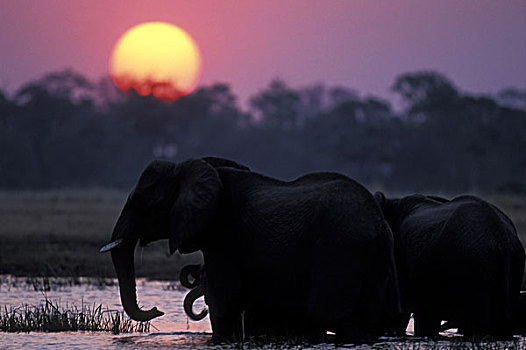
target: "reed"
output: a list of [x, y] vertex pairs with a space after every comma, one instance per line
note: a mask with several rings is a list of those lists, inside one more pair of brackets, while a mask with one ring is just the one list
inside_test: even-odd
[[135, 322], [126, 317], [122, 311], [111, 310], [100, 305], [87, 305], [82, 302], [80, 307], [75, 305], [68, 305], [62, 306], [58, 302], [50, 300], [46, 298], [42, 305], [30, 305], [26, 304], [16, 307], [9, 306], [5, 305], [0, 313], [0, 331], [5, 332], [24, 332], [28, 333], [32, 331], [47, 332], [77, 331], [110, 332], [114, 334], [134, 332], [149, 332], [151, 325], [149, 322]]

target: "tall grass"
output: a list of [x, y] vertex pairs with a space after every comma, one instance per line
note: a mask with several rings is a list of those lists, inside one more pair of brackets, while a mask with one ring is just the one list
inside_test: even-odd
[[33, 331], [48, 332], [75, 331], [96, 331], [111, 332], [115, 334], [131, 332], [149, 332], [151, 325], [149, 322], [135, 322], [124, 316], [125, 313], [105, 308], [101, 305], [86, 305], [82, 302], [80, 307], [74, 305], [68, 306], [62, 306], [57, 302], [52, 301], [46, 298], [43, 304], [39, 305], [31, 305], [25, 304], [18, 307], [11, 307], [5, 306], [0, 313], [0, 331], [7, 332], [29, 332]]

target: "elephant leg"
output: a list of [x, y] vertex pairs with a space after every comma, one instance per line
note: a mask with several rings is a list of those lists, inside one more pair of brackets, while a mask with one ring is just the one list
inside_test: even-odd
[[[336, 332], [336, 342], [341, 343], [365, 343], [380, 336], [377, 322], [379, 316], [370, 306], [372, 302], [370, 294], [376, 293], [368, 283], [368, 279], [361, 264], [358, 264], [354, 261], [348, 261], [337, 266], [329, 266], [313, 276], [311, 294], [308, 304], [306, 322], [310, 327], [305, 327], [306, 332], [311, 332], [308, 336], [318, 342], [326, 338], [326, 331]], [[347, 273], [337, 274], [330, 273], [338, 270], [344, 265]]]
[[245, 311], [243, 315], [243, 327], [245, 338], [251, 339], [265, 336], [267, 333], [267, 323], [264, 318], [253, 311]]
[[389, 333], [395, 336], [405, 336], [408, 324], [411, 317], [411, 314], [408, 312], [403, 312], [393, 321], [393, 325], [392, 328], [388, 329]]
[[307, 342], [314, 344], [326, 341], [326, 331], [321, 328], [317, 323], [311, 323], [303, 326], [301, 330], [298, 330], [297, 334], [300, 336], [304, 337]]
[[498, 330], [498, 324], [504, 317], [504, 313], [498, 311], [501, 307], [503, 301], [499, 300], [494, 293], [492, 283], [484, 281], [482, 274], [473, 275], [478, 278], [471, 280], [469, 284], [461, 285], [463, 291], [457, 296], [457, 300], [454, 306], [457, 311], [456, 317], [458, 320], [458, 332], [468, 338], [478, 338], [496, 334]]
[[244, 322], [245, 338], [260, 338], [267, 342], [279, 342], [285, 339], [294, 339], [305, 340], [310, 343], [318, 343], [324, 340], [325, 333], [322, 328], [318, 326], [318, 322], [312, 321], [306, 321], [305, 313], [296, 309], [288, 310], [277, 310], [269, 311], [270, 307], [257, 311], [253, 310], [245, 312], [244, 317]]
[[210, 318], [211, 324], [213, 331], [213, 337], [212, 339], [214, 343], [222, 343], [235, 341], [239, 341], [243, 340], [242, 325], [242, 321], [241, 314], [220, 314], [214, 313], [210, 309]]
[[[356, 259], [344, 259], [353, 256], [353, 252], [337, 252], [320, 250], [319, 260], [327, 262], [323, 265], [314, 269], [310, 283], [310, 294], [306, 300], [307, 308], [305, 317], [301, 321], [305, 327], [305, 332], [310, 332], [312, 337], [324, 336], [324, 331], [336, 332], [337, 338], [352, 338], [360, 332], [355, 331], [362, 321], [363, 311], [359, 304], [363, 304], [361, 299], [364, 276], [363, 267], [356, 263]], [[342, 266], [345, 266], [345, 272], [342, 271]]]
[[213, 341], [218, 343], [225, 342], [239, 341], [243, 339], [243, 326], [242, 311], [246, 309], [241, 276], [240, 267], [235, 258], [233, 253], [227, 253], [229, 241], [222, 241], [220, 242], [214, 242], [213, 249], [203, 251], [205, 273], [201, 275], [202, 279], [201, 282], [205, 287], [205, 301], [208, 306], [211, 326], [213, 333]]
[[213, 332], [213, 341], [219, 343], [243, 340], [244, 336], [243, 331], [243, 321], [242, 308], [239, 302], [241, 297], [236, 293], [226, 293], [222, 290], [217, 291], [208, 284], [206, 290], [206, 301], [208, 305], [211, 325]]
[[250, 339], [259, 338], [267, 342], [278, 341], [286, 334], [286, 320], [292, 319], [287, 315], [274, 310], [274, 307], [268, 307], [264, 309], [258, 308], [249, 308], [250, 310], [244, 312], [244, 325], [245, 337]]
[[435, 313], [430, 311], [419, 311], [414, 313], [414, 324], [415, 336], [422, 337], [430, 337], [438, 335], [440, 329], [441, 321], [440, 317], [437, 317]]

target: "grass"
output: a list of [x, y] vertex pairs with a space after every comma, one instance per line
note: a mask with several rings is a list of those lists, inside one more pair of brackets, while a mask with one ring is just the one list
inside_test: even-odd
[[[108, 242], [114, 225], [127, 197], [128, 193], [94, 189], [96, 190], [72, 191], [6, 192], [0, 192], [0, 274], [9, 274], [17, 276], [40, 276], [77, 278], [81, 276], [111, 278], [115, 276], [109, 253], [99, 253], [99, 248]], [[200, 262], [202, 257], [199, 253], [182, 256], [177, 253], [172, 256], [168, 255], [168, 246], [166, 241], [159, 241], [136, 251], [136, 271], [138, 277], [147, 277], [153, 279], [171, 280], [178, 279], [180, 268], [187, 264]]]
[[151, 326], [149, 322], [135, 322], [124, 316], [124, 312], [119, 312], [114, 310], [104, 309], [102, 305], [94, 305], [90, 306], [83, 303], [78, 307], [74, 305], [70, 306], [62, 306], [57, 302], [50, 301], [46, 298], [45, 302], [41, 305], [31, 305], [25, 304], [18, 307], [11, 307], [5, 306], [0, 313], [0, 331], [7, 332], [29, 332], [33, 331], [48, 332], [75, 331], [98, 331], [111, 332], [115, 334], [133, 332], [149, 332]]

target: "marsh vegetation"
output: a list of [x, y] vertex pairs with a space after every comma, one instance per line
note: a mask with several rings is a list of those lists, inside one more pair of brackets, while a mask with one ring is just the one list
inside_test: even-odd
[[141, 323], [133, 321], [126, 317], [123, 311], [111, 310], [101, 304], [87, 305], [81, 302], [80, 306], [74, 305], [62, 305], [57, 301], [50, 300], [46, 298], [41, 305], [35, 305], [23, 304], [17, 307], [9, 306], [5, 305], [0, 315], [0, 331], [7, 332], [29, 332], [33, 331], [48, 332], [79, 331], [101, 331], [110, 332], [114, 334], [134, 332], [148, 332], [150, 329], [150, 322]]

